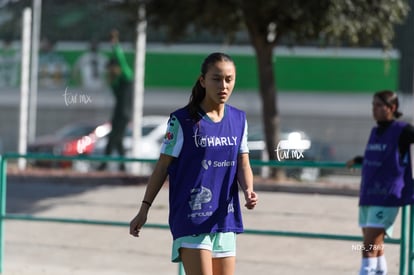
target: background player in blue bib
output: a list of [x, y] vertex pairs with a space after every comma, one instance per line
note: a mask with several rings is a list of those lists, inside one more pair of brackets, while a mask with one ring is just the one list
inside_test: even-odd
[[384, 239], [385, 235], [391, 236], [394, 222], [400, 206], [414, 203], [413, 196], [414, 183], [412, 179], [409, 148], [410, 144], [414, 142], [414, 129], [411, 124], [395, 120], [402, 115], [398, 110], [399, 104], [397, 95], [391, 91], [386, 90], [375, 93], [373, 99], [373, 116], [378, 125], [372, 129], [363, 157], [357, 157], [349, 161], [346, 165], [351, 166], [355, 163], [362, 163], [362, 170], [359, 203], [359, 224], [362, 229], [364, 242], [362, 246], [362, 261], [359, 275], [387, 274], [387, 265], [384, 253]]
[[169, 202], [170, 206], [169, 223], [173, 239], [172, 262], [182, 261], [187, 275], [197, 274], [208, 275], [230, 275], [235, 273], [236, 234], [243, 232], [243, 227], [239, 196], [239, 186], [244, 195], [245, 207], [252, 209], [256, 206], [258, 197], [253, 188], [253, 174], [250, 166], [247, 142], [247, 125], [245, 113], [226, 103], [231, 95], [235, 84], [236, 74], [235, 64], [229, 55], [221, 53], [211, 53], [204, 61], [201, 67], [201, 74], [193, 88], [189, 104], [171, 114], [159, 159], [147, 186], [143, 201], [138, 213], [130, 223], [130, 234], [137, 237], [147, 218], [149, 208], [167, 177], [169, 177]]

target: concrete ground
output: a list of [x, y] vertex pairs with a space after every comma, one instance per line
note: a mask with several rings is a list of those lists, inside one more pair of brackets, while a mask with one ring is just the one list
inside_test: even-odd
[[[170, 262], [171, 236], [168, 230], [149, 228], [143, 229], [139, 239], [131, 237], [126, 226], [109, 226], [45, 222], [10, 220], [5, 220], [5, 249], [3, 275], [40, 275], [142, 274], [173, 275], [178, 274], [178, 265]], [[64, 176], [54, 180], [51, 175], [48, 182], [39, 177], [14, 175], [8, 178], [7, 213], [22, 213], [45, 217], [106, 220], [110, 221], [129, 222], [136, 212], [146, 185], [142, 183], [133, 184], [106, 177], [106, 181], [81, 179], [73, 180]], [[347, 241], [241, 234], [238, 238], [236, 275], [262, 274], [305, 275], [311, 274], [332, 275], [358, 274], [360, 260], [359, 241]], [[360, 236], [360, 231], [357, 225], [357, 197], [353, 195], [327, 194], [318, 194], [317, 190], [310, 192], [293, 192], [296, 185], [292, 184], [290, 188], [280, 189], [271, 188], [271, 183], [258, 183], [257, 188], [260, 201], [256, 209], [252, 211], [244, 210], [244, 222], [247, 229], [275, 230], [350, 235]], [[148, 223], [155, 224], [166, 224], [168, 212], [168, 188], [164, 187], [160, 192], [150, 211]], [[394, 244], [386, 244], [386, 253], [390, 275], [399, 273], [399, 246]], [[400, 218], [397, 219], [394, 237], [400, 238]], [[357, 177], [348, 179], [348, 184], [354, 186], [359, 181]]]

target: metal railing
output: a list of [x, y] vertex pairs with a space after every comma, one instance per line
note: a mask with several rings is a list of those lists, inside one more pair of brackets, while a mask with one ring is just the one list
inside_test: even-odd
[[[4, 220], [19, 220], [43, 222], [50, 222], [114, 226], [129, 227], [129, 223], [116, 221], [85, 219], [77, 219], [54, 217], [39, 217], [31, 215], [19, 214], [10, 214], [6, 212], [7, 188], [7, 163], [9, 159], [37, 159], [59, 161], [77, 161], [75, 160], [110, 162], [149, 162], [153, 163], [157, 160], [101, 156], [91, 156], [87, 157], [81, 156], [60, 156], [41, 154], [30, 154], [24, 155], [12, 153], [8, 153], [0, 156], [0, 275], [3, 270], [4, 248]], [[385, 243], [400, 244], [400, 262], [399, 275], [409, 275], [413, 274], [414, 260], [414, 228], [413, 224], [414, 218], [414, 212], [412, 206], [402, 207], [401, 228], [401, 234], [399, 239], [386, 239]], [[358, 241], [362, 242], [362, 236], [333, 234], [267, 230], [245, 229], [244, 234], [288, 237], [350, 241]], [[337, 162], [288, 161], [284, 162], [270, 161], [251, 160], [251, 166], [257, 166], [280, 167], [296, 167], [341, 168], [345, 168], [345, 163]], [[155, 224], [147, 223], [144, 227], [168, 230], [169, 226], [165, 224]], [[183, 275], [185, 271], [180, 263], [178, 274]]]

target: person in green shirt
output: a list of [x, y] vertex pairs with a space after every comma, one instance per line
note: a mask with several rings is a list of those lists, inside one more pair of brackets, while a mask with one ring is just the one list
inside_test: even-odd
[[[107, 65], [109, 82], [115, 99], [115, 103], [111, 120], [112, 128], [108, 138], [108, 142], [105, 149], [105, 154], [109, 155], [116, 150], [120, 156], [125, 156], [125, 149], [123, 143], [123, 139], [132, 114], [133, 76], [133, 72], [126, 59], [123, 51], [119, 43], [119, 34], [117, 30], [113, 30], [111, 33], [111, 40], [113, 51], [112, 56]], [[103, 170], [106, 169], [107, 163], [103, 163], [99, 166], [99, 170]], [[125, 170], [125, 166], [123, 162], [120, 165], [120, 170]]]

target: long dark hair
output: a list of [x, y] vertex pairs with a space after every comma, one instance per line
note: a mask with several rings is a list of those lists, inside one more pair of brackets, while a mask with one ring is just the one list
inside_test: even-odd
[[398, 110], [399, 106], [399, 102], [397, 94], [389, 90], [383, 90], [375, 93], [374, 96], [375, 97], [382, 101], [384, 104], [390, 108], [394, 105], [396, 106], [396, 108], [393, 114], [395, 118], [398, 118], [402, 116], [404, 114]]
[[232, 62], [234, 65], [234, 62], [230, 56], [226, 54], [220, 52], [212, 53], [205, 58], [201, 66], [201, 73], [192, 89], [192, 92], [187, 106], [189, 110], [190, 116], [195, 119], [197, 119], [200, 117], [198, 115], [199, 107], [206, 94], [205, 88], [201, 86], [200, 81], [200, 77], [204, 77], [208, 71], [211, 65], [221, 61]]

